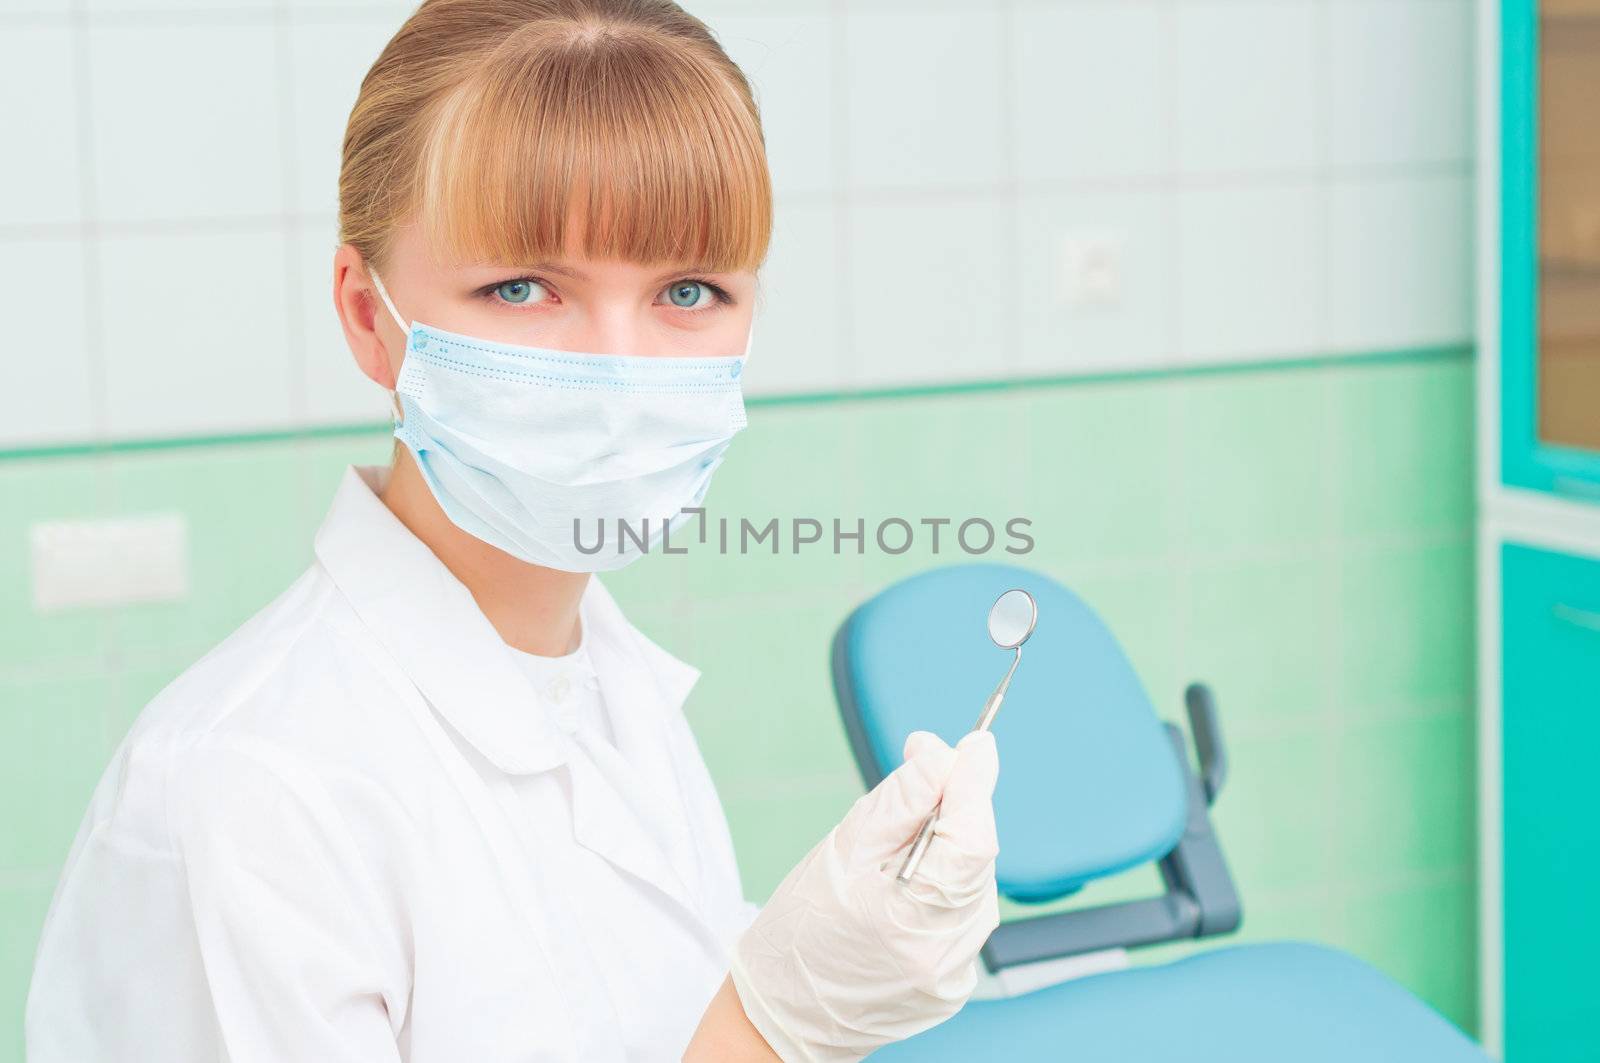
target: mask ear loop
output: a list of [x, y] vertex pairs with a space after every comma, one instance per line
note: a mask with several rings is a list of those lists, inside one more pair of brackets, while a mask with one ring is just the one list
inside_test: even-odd
[[[369, 267], [369, 275], [381, 299], [391, 316], [405, 336], [409, 338], [411, 329], [400, 316], [383, 283], [376, 272]], [[403, 409], [398, 399], [396, 389], [390, 388], [390, 393], [394, 425], [399, 426], [403, 420]]]

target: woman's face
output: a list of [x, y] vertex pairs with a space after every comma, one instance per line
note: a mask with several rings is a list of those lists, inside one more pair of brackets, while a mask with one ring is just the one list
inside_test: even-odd
[[[756, 274], [752, 271], [711, 273], [695, 269], [693, 263], [660, 263], [650, 266], [629, 262], [568, 257], [542, 263], [513, 263], [442, 267], [431, 261], [414, 226], [401, 231], [380, 277], [403, 320], [501, 342], [586, 353], [676, 357], [729, 356], [743, 353], [755, 302]], [[335, 257], [335, 298], [349, 344], [364, 372], [382, 386], [392, 389], [403, 357], [405, 338], [370, 284], [359, 253], [346, 244]]]

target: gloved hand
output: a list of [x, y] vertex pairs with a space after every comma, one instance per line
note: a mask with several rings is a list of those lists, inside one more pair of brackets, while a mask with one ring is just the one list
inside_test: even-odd
[[[902, 1039], [941, 1022], [961, 1008], [976, 985], [978, 952], [999, 921], [994, 861], [998, 851], [992, 801], [999, 766], [992, 733], [968, 733], [953, 749], [930, 732], [914, 732], [906, 741], [903, 764], [854, 804], [841, 822], [791, 871], [734, 947], [730, 974], [748, 1018], [784, 1061], [855, 1061], [886, 1042]], [[943, 793], [943, 802], [932, 840], [913, 878], [903, 885], [895, 880], [911, 839]]]

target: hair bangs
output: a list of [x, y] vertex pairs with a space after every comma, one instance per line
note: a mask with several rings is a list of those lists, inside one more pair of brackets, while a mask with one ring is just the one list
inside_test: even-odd
[[771, 237], [771, 190], [759, 118], [727, 81], [663, 37], [634, 29], [529, 25], [502, 42], [465, 81], [439, 98], [417, 173], [418, 221], [435, 256], [457, 263], [529, 264], [566, 256], [691, 265], [709, 271], [758, 270]]

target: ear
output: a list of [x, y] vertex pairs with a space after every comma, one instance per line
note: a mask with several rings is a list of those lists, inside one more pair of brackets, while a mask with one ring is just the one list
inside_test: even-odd
[[383, 307], [361, 254], [351, 244], [344, 244], [334, 253], [333, 300], [348, 345], [359, 367], [366, 376], [386, 389], [393, 390], [404, 355], [405, 335]]

